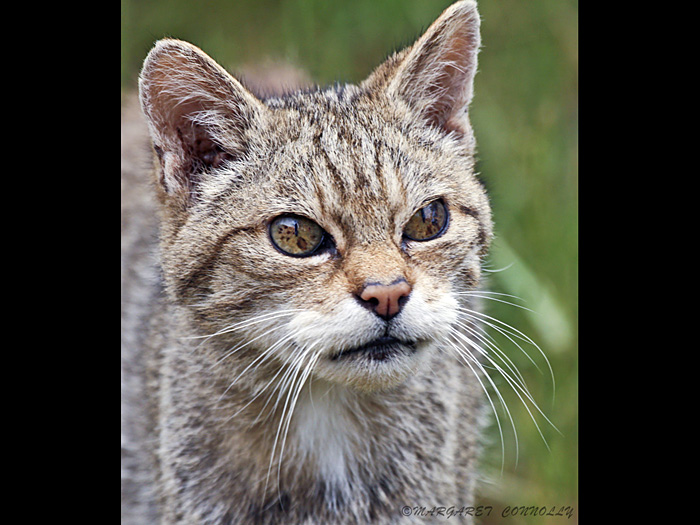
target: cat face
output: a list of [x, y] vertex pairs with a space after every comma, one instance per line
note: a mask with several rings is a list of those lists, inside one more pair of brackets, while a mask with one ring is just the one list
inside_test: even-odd
[[369, 392], [395, 386], [420, 369], [423, 357], [436, 350], [456, 321], [461, 293], [479, 283], [481, 258], [491, 237], [490, 211], [484, 190], [474, 176], [474, 139], [466, 114], [479, 44], [477, 15], [447, 11], [413, 47], [398, 53], [381, 66], [361, 85], [312, 91], [261, 102], [203, 53], [187, 43], [169, 40], [160, 42], [148, 57], [141, 78], [142, 101], [160, 163], [158, 185], [163, 211], [162, 263], [170, 297], [191, 310], [203, 334], [216, 334], [263, 366], [267, 374], [289, 368]]

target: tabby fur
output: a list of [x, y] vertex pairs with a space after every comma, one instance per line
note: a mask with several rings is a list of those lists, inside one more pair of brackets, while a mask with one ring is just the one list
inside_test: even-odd
[[[152, 183], [159, 220], [159, 250], [152, 258], [148, 197], [134, 197], [138, 168], [122, 168], [123, 225], [122, 343], [123, 409], [122, 413], [123, 521], [131, 523], [296, 523], [303, 524], [424, 523], [431, 518], [402, 515], [403, 506], [474, 505], [483, 392], [470, 363], [455, 348], [469, 338], [472, 321], [459, 313], [477, 307], [469, 293], [481, 285], [481, 265], [493, 233], [488, 195], [475, 175], [475, 139], [468, 115], [480, 41], [476, 2], [465, 0], [451, 5], [413, 46], [392, 55], [361, 84], [304, 89], [281, 96], [257, 96], [195, 46], [175, 39], [159, 40], [146, 59], [139, 79], [140, 102], [153, 146], [155, 167]], [[273, 219], [287, 213], [310, 218], [332, 238], [332, 247], [308, 257], [290, 257], [272, 246], [268, 229]], [[399, 279], [412, 289], [400, 313], [388, 321], [372, 313], [357, 300], [367, 283], [386, 285]], [[412, 214], [437, 198], [446, 204], [450, 221], [443, 235], [425, 242], [407, 240], [402, 231]], [[415, 342], [415, 348], [381, 360], [341, 353], [386, 335]]]

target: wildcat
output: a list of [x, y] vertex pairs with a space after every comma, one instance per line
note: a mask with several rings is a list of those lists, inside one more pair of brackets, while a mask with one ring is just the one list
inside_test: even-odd
[[154, 151], [154, 189], [159, 223], [157, 268], [151, 262], [149, 226], [154, 226], [134, 168], [123, 175], [122, 274], [122, 520], [137, 523], [426, 523], [430, 518], [402, 513], [404, 506], [473, 506], [483, 400], [475, 338], [481, 266], [492, 236], [492, 219], [486, 192], [474, 173], [475, 138], [468, 116], [480, 43], [479, 18], [474, 0], [462, 0], [451, 5], [412, 46], [393, 54], [360, 84], [309, 89], [272, 97], [258, 97], [195, 46], [172, 38], [158, 41], [145, 60], [139, 81], [140, 101]]

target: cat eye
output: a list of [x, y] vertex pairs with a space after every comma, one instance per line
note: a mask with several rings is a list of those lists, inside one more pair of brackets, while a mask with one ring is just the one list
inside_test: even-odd
[[270, 223], [269, 230], [269, 235], [273, 246], [286, 255], [297, 257], [307, 257], [313, 255], [323, 243], [325, 232], [320, 226], [311, 220], [300, 216], [292, 215], [283, 215], [276, 218]]
[[409, 220], [404, 230], [404, 236], [415, 241], [427, 241], [435, 238], [442, 234], [446, 228], [448, 221], [448, 215], [447, 210], [444, 204], [441, 200], [436, 200], [418, 210]]

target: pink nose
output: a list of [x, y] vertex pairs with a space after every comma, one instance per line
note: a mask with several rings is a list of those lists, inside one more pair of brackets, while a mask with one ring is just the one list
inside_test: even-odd
[[362, 291], [359, 297], [369, 309], [373, 310], [376, 314], [385, 319], [388, 320], [398, 314], [411, 292], [412, 288], [405, 279], [400, 279], [389, 285], [375, 284], [368, 284]]

